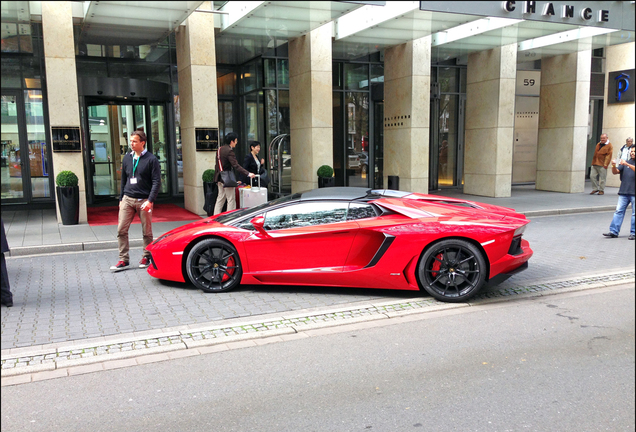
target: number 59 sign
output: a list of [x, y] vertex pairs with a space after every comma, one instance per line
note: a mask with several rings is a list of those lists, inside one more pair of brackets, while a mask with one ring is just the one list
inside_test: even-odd
[[517, 71], [516, 84], [516, 96], [539, 96], [540, 92], [540, 85], [541, 71]]

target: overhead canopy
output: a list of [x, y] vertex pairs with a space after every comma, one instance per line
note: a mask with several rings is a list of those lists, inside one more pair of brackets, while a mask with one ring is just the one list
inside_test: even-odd
[[[216, 55], [218, 63], [239, 64], [286, 43], [291, 39], [306, 34], [325, 24], [332, 23], [333, 35], [333, 57], [339, 59], [356, 59], [422, 37], [431, 36], [431, 59], [433, 63], [453, 59], [465, 59], [468, 54], [510, 44], [517, 44], [520, 62], [634, 41], [635, 6], [633, 1], [612, 2], [604, 1], [551, 2], [499, 1], [481, 2], [459, 1], [245, 1], [203, 1], [94, 1], [72, 2], [74, 21], [81, 30], [78, 43], [84, 44], [132, 46], [154, 44], [164, 39], [196, 11], [215, 13], [216, 41]], [[4, 1], [1, 5], [3, 23], [28, 23], [31, 17], [38, 14], [40, 2]]]
[[396, 45], [427, 36], [432, 36], [432, 62], [465, 57], [471, 53], [511, 44], [518, 44], [520, 62], [634, 41], [634, 2], [535, 2], [535, 9], [527, 10], [526, 2], [402, 1], [373, 2], [279, 1], [216, 1], [213, 6], [223, 12], [217, 37], [217, 57], [223, 58], [231, 53], [235, 58], [227, 61], [239, 63], [273, 48], [329, 22], [333, 23], [333, 58], [355, 59]]
[[137, 46], [156, 43], [164, 39], [181, 24], [192, 13], [204, 2], [200, 1], [165, 1], [157, 2], [135, 1], [85, 1], [84, 6], [84, 15], [79, 42], [85, 44]]

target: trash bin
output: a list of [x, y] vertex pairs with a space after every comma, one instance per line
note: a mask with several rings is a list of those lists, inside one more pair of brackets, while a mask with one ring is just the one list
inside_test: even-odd
[[389, 175], [388, 178], [388, 185], [387, 189], [394, 190], [399, 190], [399, 176], [391, 175]]

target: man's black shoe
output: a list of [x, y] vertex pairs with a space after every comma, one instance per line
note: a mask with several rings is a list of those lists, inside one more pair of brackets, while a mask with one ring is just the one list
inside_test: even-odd
[[604, 236], [610, 238], [616, 238], [619, 236], [616, 234], [614, 234], [610, 232], [608, 233], [603, 233]]
[[10, 301], [3, 301], [0, 303], [4, 306], [8, 307], [12, 307], [13, 305], [13, 304], [12, 300], [8, 300]]
[[633, 234], [629, 236], [628, 239], [629, 240], [635, 240], [635, 234], [634, 236]]

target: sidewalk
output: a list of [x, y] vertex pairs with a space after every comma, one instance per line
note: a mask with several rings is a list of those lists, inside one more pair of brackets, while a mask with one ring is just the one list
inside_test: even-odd
[[[86, 223], [72, 226], [58, 225], [55, 209], [43, 210], [3, 211], [2, 215], [11, 251], [7, 256], [20, 256], [79, 251], [91, 251], [117, 249], [116, 225], [91, 227]], [[585, 192], [573, 194], [534, 190], [534, 185], [514, 186], [512, 190], [512, 196], [508, 198], [494, 198], [463, 194], [457, 190], [446, 190], [431, 192], [434, 194], [509, 207], [530, 217], [615, 210], [618, 188], [607, 187], [605, 196], [589, 195], [592, 185], [586, 181]], [[155, 239], [168, 231], [189, 222], [171, 222], [153, 223], [153, 232]], [[141, 224], [132, 224], [129, 233], [131, 247], [142, 247]]]

